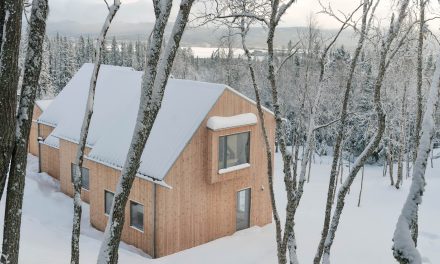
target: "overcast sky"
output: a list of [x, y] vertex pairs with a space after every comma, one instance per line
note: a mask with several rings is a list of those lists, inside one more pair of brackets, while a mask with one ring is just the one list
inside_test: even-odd
[[[103, 0], [55, 0], [50, 2], [50, 13], [49, 20], [54, 22], [70, 20], [86, 24], [91, 23], [100, 23], [104, 20], [107, 10]], [[152, 7], [151, 0], [121, 0], [122, 4], [120, 11], [118, 13], [114, 23], [123, 22], [137, 23], [138, 22], [152, 22], [154, 18]], [[308, 15], [318, 13], [321, 9], [317, 0], [298, 0], [298, 2], [292, 5], [283, 19], [281, 26], [305, 26]], [[347, 13], [360, 3], [356, 0], [331, 0], [332, 6], [334, 10], [340, 10]], [[322, 14], [317, 14], [316, 18], [318, 22], [318, 26], [322, 28], [335, 28], [340, 25], [334, 19]], [[387, 17], [390, 13], [390, 7], [385, 3], [394, 1], [388, 0], [378, 8], [377, 14], [382, 17]], [[176, 12], [178, 2], [176, 1], [174, 8], [174, 15]], [[329, 0], [322, 0], [323, 3], [328, 3]], [[112, 2], [112, 0], [107, 1]]]

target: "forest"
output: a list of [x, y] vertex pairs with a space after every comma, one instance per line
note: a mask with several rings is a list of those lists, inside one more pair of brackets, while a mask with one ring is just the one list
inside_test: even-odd
[[[257, 105], [265, 147], [263, 159], [269, 160], [266, 169], [272, 208], [277, 263], [301, 264], [297, 249], [302, 246], [296, 235], [296, 217], [313, 172], [316, 158], [329, 156], [331, 167], [326, 173], [326, 196], [319, 242], [314, 248], [313, 264], [329, 264], [332, 257], [333, 245], [353, 183], [360, 177], [363, 184], [365, 166], [380, 167], [382, 175], [392, 189], [400, 190], [405, 179], [411, 182], [407, 197], [401, 201], [401, 211], [393, 226], [392, 247], [388, 250], [399, 264], [422, 264], [424, 259], [418, 249], [419, 229], [419, 212], [426, 185], [425, 171], [440, 157], [434, 150], [440, 147], [440, 112], [438, 108], [440, 88], [439, 0], [393, 1], [389, 17], [379, 18], [375, 12], [384, 0], [361, 0], [354, 10], [343, 12], [332, 8], [332, 4], [319, 1], [320, 14], [333, 18], [339, 24], [336, 33], [329, 38], [323, 36], [316, 15], [305, 17], [308, 26], [281, 47], [274, 45], [280, 24], [289, 9], [295, 9], [296, 0], [206, 0], [202, 1], [188, 0], [152, 0], [155, 22], [151, 32], [145, 32], [145, 38], [134, 41], [107, 34], [118, 11], [124, 7], [124, 0], [102, 1], [102, 7], [109, 11], [98, 36], [78, 36], [46, 35], [46, 23], [50, 7], [49, 0], [5, 0], [0, 3], [0, 150], [0, 199], [5, 202], [1, 264], [19, 263], [22, 208], [24, 199], [28, 141], [35, 100], [55, 98], [84, 63], [94, 64], [73, 172], [74, 191], [70, 263], [79, 263], [82, 208], [81, 191], [82, 167], [93, 108], [95, 90], [101, 64], [130, 67], [143, 73], [139, 110], [128, 154], [119, 179], [107, 225], [96, 263], [118, 263], [118, 253], [124, 219], [124, 211], [145, 145], [161, 107], [168, 79], [185, 79], [226, 84], [254, 100]], [[179, 46], [188, 25], [195, 27], [220, 27], [226, 32], [210, 57], [198, 57], [195, 48]], [[246, 37], [252, 27], [264, 27], [266, 47], [248, 47]], [[269, 108], [274, 114], [276, 123], [275, 146], [270, 146], [262, 108]], [[284, 207], [277, 206], [275, 185], [276, 177], [283, 182]], [[343, 31], [352, 34], [355, 46], [349, 47], [337, 40]], [[280, 156], [279, 168], [273, 168], [272, 153]], [[173, 5], [178, 5], [177, 15], [171, 12]], [[359, 195], [359, 207], [362, 196], [362, 186]], [[167, 35], [166, 27], [172, 28]]]

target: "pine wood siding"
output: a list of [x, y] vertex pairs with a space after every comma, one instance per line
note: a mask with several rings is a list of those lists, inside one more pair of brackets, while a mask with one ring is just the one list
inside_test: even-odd
[[[41, 172], [45, 172], [54, 178], [59, 180], [60, 176], [59, 152], [59, 149], [40, 143], [39, 144], [39, 156], [40, 168]], [[54, 129], [54, 127], [43, 124], [37, 124], [37, 131], [38, 137], [40, 137], [44, 140]]]
[[32, 155], [37, 156], [39, 155], [38, 144], [38, 125], [36, 121], [38, 119], [42, 112], [40, 108], [36, 105], [35, 104], [33, 111], [32, 121], [31, 126], [29, 137], [28, 150]]
[[[157, 188], [156, 243], [156, 256], [160, 257], [202, 244], [221, 237], [233, 234], [236, 229], [236, 192], [246, 188], [251, 188], [251, 210], [250, 221], [251, 226], [257, 225], [262, 226], [271, 222], [272, 218], [268, 185], [264, 143], [259, 125], [247, 128], [251, 130], [251, 139], [250, 168], [231, 173], [230, 179], [211, 184], [209, 180], [209, 167], [208, 154], [209, 131], [205, 124], [210, 116], [230, 116], [245, 113], [255, 113], [258, 117], [256, 106], [227, 89], [210, 112], [165, 178], [166, 183], [170, 185], [173, 189]], [[275, 123], [272, 115], [266, 113], [265, 117], [272, 147], [274, 144], [274, 137]], [[234, 132], [235, 129], [221, 131], [223, 133]]]
[[[250, 226], [262, 226], [271, 222], [272, 218], [267, 175], [265, 148], [259, 120], [257, 125], [253, 125], [216, 131], [209, 130], [206, 126], [208, 118], [212, 116], [229, 116], [246, 113], [258, 114], [256, 106], [233, 92], [226, 90], [197, 130], [164, 179], [171, 189], [156, 185], [149, 181], [136, 177], [127, 203], [122, 240], [137, 247], [152, 256], [159, 257], [167, 255], [205, 243], [221, 237], [233, 234], [236, 229], [236, 195], [241, 189], [251, 188], [251, 201]], [[105, 230], [108, 218], [105, 214], [105, 190], [114, 192], [121, 173], [120, 170], [86, 159], [83, 166], [89, 169], [89, 182], [90, 192], [83, 190], [82, 199], [90, 203], [90, 219], [92, 226], [102, 231]], [[250, 167], [220, 175], [218, 171], [218, 136], [238, 133], [250, 130]], [[59, 161], [57, 152], [51, 152], [48, 146], [42, 144], [42, 164], [48, 164], [41, 170], [48, 171], [49, 166], [58, 167], [61, 190], [72, 197], [73, 191], [70, 172], [75, 155], [77, 144], [60, 139]], [[130, 226], [130, 200], [142, 204], [144, 208], [144, 232]], [[269, 134], [271, 146], [274, 145], [275, 120], [271, 114], [265, 113], [265, 119]], [[50, 127], [40, 124], [40, 135], [48, 135], [51, 131]], [[46, 157], [50, 152], [53, 157]], [[85, 154], [90, 153], [88, 147]]]
[[[140, 178], [136, 177], [133, 184], [125, 212], [125, 221], [122, 236], [122, 240], [127, 243], [135, 246], [152, 256], [154, 248], [153, 241], [154, 233], [153, 226], [154, 216], [153, 212], [154, 208], [154, 196], [153, 183]], [[106, 190], [114, 193], [117, 182], [121, 174], [121, 171], [106, 166], [86, 159], [86, 163], [89, 169], [90, 181], [90, 217], [92, 226], [104, 232], [107, 223], [108, 217], [104, 214], [105, 210], [104, 192]], [[142, 232], [130, 226], [130, 200], [144, 205], [144, 231]]]
[[45, 172], [54, 178], [59, 180], [60, 178], [60, 172], [59, 153], [59, 149], [43, 144], [40, 143], [40, 168], [42, 172]]
[[[208, 146], [208, 173], [206, 174], [208, 183], [212, 183], [211, 184], [219, 182], [243, 177], [251, 172], [251, 168], [249, 167], [237, 170], [222, 174], [219, 174], [219, 165], [218, 161], [219, 151], [219, 138], [223, 136], [241, 133], [250, 132], [250, 148], [249, 153], [252, 153], [254, 150], [254, 146], [252, 143], [259, 139], [255, 138], [259, 135], [256, 130], [261, 128], [256, 125], [249, 126], [245, 126], [215, 131], [208, 129], [207, 148]], [[253, 165], [251, 159], [250, 161], [251, 166]]]
[[[78, 144], [73, 143], [62, 139], [60, 139], [59, 163], [60, 169], [60, 183], [61, 191], [66, 194], [72, 197], [74, 192], [72, 183], [71, 178], [71, 163], [73, 163], [75, 159]], [[89, 198], [89, 191], [83, 188], [81, 192], [81, 199], [89, 204], [90, 199]], [[90, 152], [90, 148], [86, 147], [85, 152], [86, 156]], [[88, 163], [83, 161], [83, 167], [88, 168]], [[90, 188], [90, 169], [89, 171], [89, 190]]]
[[44, 140], [54, 129], [54, 127], [48, 125], [42, 124], [37, 125], [39, 126], [38, 129], [38, 133], [39, 137], [40, 137]]

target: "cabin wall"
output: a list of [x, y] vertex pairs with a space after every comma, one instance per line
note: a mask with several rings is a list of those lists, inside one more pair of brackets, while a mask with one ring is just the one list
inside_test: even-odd
[[[59, 149], [39, 142], [39, 153], [40, 171], [45, 172], [54, 178], [59, 180], [60, 176], [59, 152]], [[40, 137], [44, 140], [54, 129], [54, 127], [43, 124], [37, 124], [37, 129], [38, 137]]]
[[[152, 256], [154, 249], [153, 239], [154, 235], [153, 223], [154, 219], [154, 202], [154, 184], [138, 177], [136, 177], [133, 184], [125, 212], [125, 221], [122, 236], [122, 241], [135, 246]], [[105, 210], [105, 205], [104, 194], [105, 190], [110, 191], [114, 193], [121, 171], [109, 167], [89, 160], [85, 160], [89, 169], [90, 181], [90, 217], [92, 226], [99, 230], [104, 231], [108, 220], [108, 216], [104, 214]], [[130, 200], [144, 205], [144, 232], [130, 226]]]
[[52, 132], [55, 128], [51, 126], [43, 124], [40, 123], [39, 126], [38, 131], [39, 129], [38, 133], [39, 137], [42, 137], [40, 138], [44, 139], [48, 136], [49, 136], [50, 132], [51, 134]]
[[[220, 180], [212, 185], [210, 180], [211, 172], [208, 158], [210, 149], [209, 144], [209, 130], [206, 126], [207, 120], [210, 116], [229, 116], [246, 113], [253, 113], [258, 116], [256, 106], [233, 92], [226, 90], [196, 132], [192, 139], [173, 166], [165, 178], [165, 182], [170, 185], [173, 189], [157, 188], [156, 253], [158, 257], [167, 255], [202, 244], [221, 237], [233, 234], [236, 230], [236, 197], [237, 191], [247, 188], [251, 188], [251, 203], [250, 226], [262, 226], [271, 222], [272, 214], [267, 175], [267, 167], [264, 141], [263, 139], [259, 120], [257, 125], [247, 127], [251, 132], [251, 138], [250, 167], [240, 172], [231, 172], [236, 174], [226, 180]], [[275, 121], [272, 115], [266, 113], [265, 119], [269, 134], [271, 146], [274, 146]]]
[[[73, 143], [62, 139], [60, 139], [59, 163], [60, 169], [60, 183], [61, 191], [66, 194], [72, 197], [74, 193], [73, 184], [71, 180], [71, 165], [75, 160], [78, 144]], [[81, 199], [89, 204], [90, 199], [89, 198], [89, 191], [83, 188], [81, 192]], [[83, 167], [88, 168], [88, 162], [85, 160], [83, 163]], [[86, 147], [85, 152], [86, 156], [90, 152], [90, 148]], [[90, 180], [90, 170], [89, 172], [89, 182]], [[89, 185], [90, 188], [90, 182]]]
[[38, 124], [36, 120], [37, 120], [42, 113], [41, 109], [36, 105], [35, 104], [33, 111], [30, 133], [29, 135], [28, 152], [35, 156], [39, 156], [38, 144], [39, 146], [38, 139]]
[[40, 154], [39, 158], [40, 162], [40, 166], [41, 172], [45, 172], [54, 178], [58, 180], [60, 179], [60, 172], [59, 153], [59, 149], [40, 143]]

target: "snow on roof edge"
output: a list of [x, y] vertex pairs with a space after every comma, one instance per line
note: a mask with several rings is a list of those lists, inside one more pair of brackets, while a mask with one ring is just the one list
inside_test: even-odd
[[[79, 142], [75, 141], [75, 140], [68, 137], [57, 135], [53, 135], [53, 137], [57, 137], [56, 138], [64, 140], [70, 142], [74, 144], [79, 144]], [[91, 149], [94, 147], [90, 145], [91, 144], [86, 143], [86, 147], [90, 148]]]
[[208, 119], [207, 126], [210, 129], [215, 131], [218, 130], [234, 128], [244, 126], [253, 125], [257, 124], [257, 117], [255, 114], [251, 113], [243, 113], [245, 114], [241, 114], [232, 116], [213, 116]]
[[44, 121], [39, 118], [35, 121], [39, 124], [41, 124], [53, 127], [54, 128], [58, 125], [45, 121]]
[[[138, 172], [135, 176], [153, 183], [169, 189], [173, 189], [172, 186], [168, 185], [165, 181], [154, 178], [147, 175], [142, 174]], [[117, 170], [122, 171], [122, 167], [118, 166], [119, 165], [109, 163], [92, 157], [90, 157], [87, 155], [84, 156], [84, 157], [89, 160], [106, 166]]]
[[45, 111], [50, 105], [52, 103], [54, 99], [45, 99], [41, 100], [36, 100], [35, 103], [42, 111]]
[[[42, 140], [38, 142], [40, 143], [50, 147], [57, 149], [59, 149], [59, 143], [57, 146], [57, 144], [52, 142], [51, 140], [47, 141], [46, 140]], [[47, 139], [50, 137], [46, 138]]]

